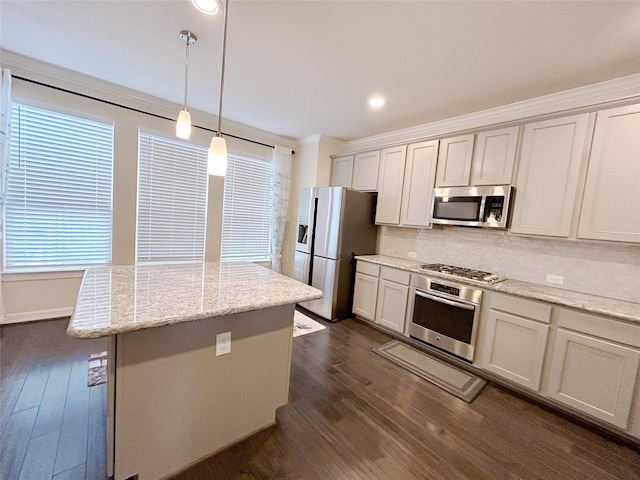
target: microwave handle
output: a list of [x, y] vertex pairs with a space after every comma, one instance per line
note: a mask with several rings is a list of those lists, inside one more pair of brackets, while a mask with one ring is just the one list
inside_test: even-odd
[[416, 290], [415, 294], [424, 298], [430, 299], [439, 302], [444, 303], [448, 305], [461, 308], [472, 311], [475, 310], [475, 306], [464, 303], [452, 301], [439, 296], [432, 295]]

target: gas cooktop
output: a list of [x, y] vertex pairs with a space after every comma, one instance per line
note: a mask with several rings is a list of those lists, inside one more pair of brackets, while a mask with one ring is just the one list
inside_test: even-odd
[[490, 283], [494, 283], [505, 280], [496, 274], [490, 272], [482, 271], [449, 265], [436, 263], [438, 264], [427, 264], [420, 267], [423, 270], [432, 271], [457, 277]]

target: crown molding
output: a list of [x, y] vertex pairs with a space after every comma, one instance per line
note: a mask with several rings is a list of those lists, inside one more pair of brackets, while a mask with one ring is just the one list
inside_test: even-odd
[[325, 135], [319, 134], [313, 134], [305, 137], [299, 138], [295, 141], [298, 146], [302, 146], [315, 143], [318, 144], [322, 143], [325, 144], [331, 144], [336, 146], [340, 148], [346, 148], [346, 142], [337, 138]]
[[519, 122], [528, 119], [596, 106], [612, 102], [640, 98], [640, 73], [616, 79], [574, 89], [555, 93], [465, 115], [373, 136], [346, 142], [349, 151], [357, 151], [384, 146], [421, 140], [430, 137], [440, 136], [502, 124]]
[[300, 138], [296, 139], [296, 145], [299, 146], [303, 146], [316, 143], [319, 143], [322, 136], [321, 134], [313, 134]]
[[[181, 105], [146, 94], [58, 66], [5, 50], [0, 50], [0, 59], [3, 68], [9, 68], [13, 76], [21, 77], [55, 87], [85, 95], [164, 117], [174, 118], [182, 107]], [[224, 132], [236, 136], [248, 138], [262, 143], [279, 145], [294, 149], [296, 143], [294, 139], [284, 137], [223, 118]], [[217, 122], [217, 116], [198, 110], [190, 109], [193, 125], [215, 129]]]

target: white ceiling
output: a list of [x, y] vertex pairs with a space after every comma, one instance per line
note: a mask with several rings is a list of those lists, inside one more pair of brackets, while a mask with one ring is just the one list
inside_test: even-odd
[[[299, 138], [316, 133], [351, 140], [435, 121], [640, 72], [640, 1], [355, 1], [254, 1], [232, 0], [229, 8], [227, 60], [223, 117], [286, 137]], [[222, 16], [210, 17], [199, 13], [186, 1], [0, 1], [0, 44], [2, 48], [181, 104], [183, 95], [184, 42], [177, 36], [182, 29], [191, 29], [200, 39], [190, 52], [189, 107], [211, 113], [217, 112], [222, 33]], [[374, 93], [387, 97], [386, 107], [374, 113], [365, 102]]]

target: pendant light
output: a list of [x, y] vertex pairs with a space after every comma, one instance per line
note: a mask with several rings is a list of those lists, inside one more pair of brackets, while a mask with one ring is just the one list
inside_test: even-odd
[[222, 136], [221, 128], [222, 112], [222, 107], [225, 67], [227, 31], [227, 24], [229, 0], [225, 0], [224, 17], [222, 57], [219, 101], [218, 118], [218, 123], [216, 135], [212, 138], [208, 152], [208, 174], [218, 176], [225, 176], [227, 167], [227, 149], [225, 140]]
[[183, 139], [189, 139], [191, 130], [191, 117], [187, 107], [188, 79], [189, 47], [197, 42], [197, 37], [191, 32], [187, 30], [182, 30], [179, 35], [182, 40], [185, 41], [186, 47], [185, 61], [184, 104], [183, 108], [180, 112], [176, 124], [176, 136]]
[[190, 0], [192, 4], [195, 8], [201, 12], [209, 15], [213, 15], [217, 13], [219, 9], [217, 0]]

